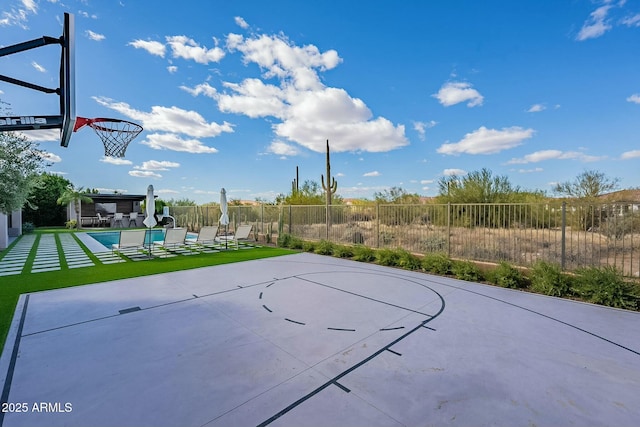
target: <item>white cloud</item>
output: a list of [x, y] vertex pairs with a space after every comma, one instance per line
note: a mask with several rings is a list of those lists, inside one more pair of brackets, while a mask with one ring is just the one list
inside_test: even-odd
[[144, 49], [149, 53], [153, 55], [159, 56], [164, 58], [166, 51], [165, 45], [159, 42], [155, 41], [136, 40], [127, 44], [137, 49]]
[[640, 158], [640, 150], [633, 150], [629, 151], [622, 153], [621, 158], [625, 160], [635, 158]]
[[37, 5], [35, 1], [33, 0], [21, 0], [22, 3], [25, 8], [29, 11], [33, 13], [37, 13]]
[[425, 140], [426, 138], [426, 130], [430, 128], [433, 128], [437, 123], [438, 122], [432, 120], [428, 122], [414, 121], [413, 124], [413, 129], [418, 132], [420, 140]]
[[3, 11], [0, 20], [0, 26], [11, 26], [15, 25], [20, 27], [23, 29], [28, 29], [27, 23], [30, 14], [37, 13], [37, 4], [32, 0], [23, 0], [21, 6], [12, 6], [10, 11]]
[[270, 144], [267, 150], [269, 152], [277, 155], [286, 156], [295, 156], [300, 154], [299, 148], [293, 145], [285, 143], [281, 141], [275, 141]]
[[46, 71], [46, 69], [42, 66], [36, 62], [34, 61], [32, 61], [31, 65], [38, 71], [42, 73], [45, 73]]
[[170, 169], [168, 168], [175, 168], [180, 167], [180, 164], [176, 162], [151, 160], [143, 162], [141, 166], [136, 166], [133, 168], [138, 170], [157, 171], [165, 171]]
[[613, 7], [610, 5], [605, 5], [598, 8], [590, 14], [590, 18], [586, 20], [578, 34], [575, 40], [582, 41], [592, 38], [597, 38], [601, 36], [612, 28], [611, 24], [606, 20], [609, 10]]
[[442, 175], [447, 176], [459, 176], [466, 175], [467, 173], [468, 172], [462, 169], [451, 168], [449, 169], [444, 169], [442, 173]]
[[575, 151], [568, 151], [564, 152], [559, 150], [543, 150], [528, 154], [521, 158], [513, 158], [506, 163], [509, 164], [522, 164], [535, 163], [548, 160], [565, 160], [572, 159], [587, 162], [599, 161], [607, 157], [605, 156], [595, 156], [587, 155], [581, 152]]
[[547, 107], [542, 104], [533, 104], [527, 111], [527, 112], [532, 113], [536, 112], [540, 112], [546, 109], [546, 108]]
[[483, 97], [477, 90], [473, 89], [471, 83], [461, 82], [450, 82], [443, 85], [440, 89], [437, 94], [433, 94], [432, 96], [438, 99], [439, 102], [446, 107], [454, 105], [459, 103], [468, 101], [466, 106], [470, 107], [481, 106], [483, 102]]
[[622, 20], [622, 23], [628, 26], [629, 27], [640, 27], [640, 13], [626, 18]]
[[637, 94], [633, 94], [626, 99], [629, 102], [640, 104], [640, 94], [636, 93]]
[[177, 66], [171, 65], [169, 66], [167, 66], [167, 71], [171, 74], [173, 74], [177, 72], [178, 68]]
[[164, 149], [168, 150], [193, 153], [218, 153], [217, 149], [205, 145], [200, 141], [196, 139], [183, 139], [178, 135], [169, 133], [167, 134], [149, 134], [141, 143], [155, 149], [164, 150]]
[[20, 132], [25, 136], [34, 141], [48, 142], [51, 141], [60, 141], [60, 129], [39, 129], [37, 130], [31, 130]]
[[155, 191], [155, 193], [160, 194], [180, 194], [180, 192], [175, 190], [167, 189], [159, 189]]
[[97, 41], [101, 41], [105, 39], [105, 36], [102, 34], [96, 33], [90, 30], [87, 30], [86, 33], [87, 37], [92, 40]]
[[534, 129], [524, 129], [520, 127], [515, 127], [503, 128], [502, 130], [488, 129], [483, 126], [478, 129], [465, 135], [463, 139], [456, 143], [445, 143], [437, 149], [437, 152], [442, 154], [455, 155], [463, 153], [470, 154], [492, 154], [521, 145], [524, 140], [533, 137]]
[[250, 26], [249, 25], [242, 17], [238, 16], [237, 16], [234, 18], [235, 24], [244, 29], [246, 29]]
[[49, 162], [56, 163], [63, 161], [61, 160], [63, 159], [59, 156], [53, 153], [47, 152], [46, 151], [42, 153], [44, 159]]
[[433, 183], [435, 181], [431, 179], [429, 180], [422, 180], [421, 179], [420, 184], [424, 185]]
[[371, 171], [373, 172], [368, 172], [363, 174], [364, 177], [376, 177], [381, 175], [381, 173], [377, 171]]
[[331, 149], [336, 152], [355, 151], [384, 152], [408, 145], [403, 125], [395, 125], [383, 117], [374, 118], [373, 114], [361, 99], [351, 97], [344, 89], [323, 86], [318, 73], [336, 67], [342, 60], [334, 50], [322, 52], [314, 45], [296, 46], [284, 36], [259, 35], [247, 38], [236, 34], [228, 34], [227, 46], [230, 51], [242, 52], [244, 63], [256, 63], [263, 72], [263, 78], [277, 79], [279, 84], [269, 84], [258, 78], [247, 78], [239, 83], [223, 82], [224, 92], [200, 92], [216, 98], [220, 112], [240, 114], [253, 118], [274, 118], [278, 121], [271, 126], [276, 136], [314, 151], [324, 152], [326, 139], [331, 140]]
[[189, 93], [194, 96], [199, 96], [197, 95], [203, 94], [208, 97], [212, 98], [216, 98], [217, 90], [209, 85], [207, 82], [195, 86], [195, 87], [191, 88], [183, 85], [179, 87], [181, 89]]
[[151, 106], [151, 112], [139, 111], [131, 108], [129, 104], [122, 102], [116, 102], [108, 98], [102, 97], [93, 97], [99, 104], [116, 111], [136, 121], [140, 122], [146, 131], [162, 131], [169, 132], [173, 134], [179, 133], [198, 138], [207, 137], [214, 137], [219, 135], [224, 132], [232, 133], [233, 129], [232, 125], [226, 122], [220, 124], [213, 122], [207, 122], [198, 112], [191, 110], [190, 111], [175, 107]]
[[199, 45], [197, 42], [185, 36], [167, 36], [166, 39], [172, 50], [173, 56], [175, 58], [181, 58], [194, 61], [201, 64], [208, 64], [211, 62], [218, 62], [225, 56], [225, 52], [217, 46], [210, 49]]
[[129, 176], [140, 178], [160, 178], [163, 176], [162, 175], [151, 171], [133, 170], [132, 170], [128, 172]]
[[543, 172], [544, 170], [543, 168], [537, 167], [536, 168], [530, 169], [519, 169], [518, 172], [521, 173], [532, 173]]
[[104, 157], [100, 159], [100, 161], [106, 163], [116, 165], [131, 165], [132, 161], [122, 158], [108, 156], [104, 156]]

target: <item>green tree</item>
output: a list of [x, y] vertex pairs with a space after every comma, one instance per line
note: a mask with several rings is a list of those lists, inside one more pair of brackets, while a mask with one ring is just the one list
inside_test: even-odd
[[75, 210], [77, 222], [76, 226], [79, 230], [81, 227], [81, 202], [89, 203], [93, 203], [93, 198], [89, 197], [85, 190], [81, 186], [76, 190], [73, 185], [69, 185], [62, 194], [57, 200], [57, 204], [64, 206], [66, 206], [71, 203], [74, 203]]
[[7, 213], [22, 209], [25, 204], [29, 205], [29, 196], [39, 181], [39, 175], [44, 167], [48, 165], [45, 159], [44, 152], [38, 148], [38, 144], [19, 134], [12, 132], [0, 132], [0, 212]]
[[[174, 200], [173, 198], [169, 200], [164, 203], [169, 206], [195, 206], [197, 205], [195, 201], [187, 198], [180, 199]], [[157, 200], [156, 202], [156, 207], [157, 205]]]
[[607, 214], [606, 209], [596, 203], [599, 196], [617, 189], [619, 178], [609, 178], [604, 173], [593, 170], [586, 170], [580, 174], [572, 181], [557, 184], [554, 188], [554, 192], [564, 195], [570, 198], [577, 198], [580, 202], [584, 202], [571, 211], [570, 223], [581, 228], [583, 230], [589, 230], [599, 227], [602, 221], [606, 219]]
[[[320, 184], [311, 180], [306, 180], [299, 188], [297, 191], [293, 191], [287, 195], [279, 194], [276, 198], [276, 204], [295, 205], [324, 205], [326, 201], [324, 192], [321, 188]], [[336, 195], [333, 195], [332, 200], [332, 204], [341, 204], [342, 200], [340, 196]]]
[[373, 194], [376, 203], [385, 204], [420, 204], [420, 196], [415, 193], [409, 193], [405, 190], [399, 187], [391, 187], [390, 189], [386, 189], [381, 192], [376, 192]]
[[593, 202], [599, 196], [612, 191], [618, 187], [619, 182], [619, 178], [610, 178], [601, 172], [593, 170], [586, 170], [577, 176], [575, 180], [556, 184], [553, 191], [571, 198], [578, 198], [587, 201]]
[[56, 203], [58, 199], [72, 182], [56, 174], [44, 173], [40, 175], [39, 184], [32, 191], [29, 197], [32, 206], [26, 206], [23, 210], [23, 221], [32, 223], [36, 226], [53, 226], [65, 224], [66, 214], [64, 208]]
[[439, 203], [503, 203], [512, 202], [515, 195], [521, 192], [520, 188], [511, 184], [507, 176], [493, 176], [492, 172], [486, 167], [478, 171], [474, 171], [462, 177], [455, 175], [441, 178], [438, 183], [439, 189], [439, 193], [437, 197]]

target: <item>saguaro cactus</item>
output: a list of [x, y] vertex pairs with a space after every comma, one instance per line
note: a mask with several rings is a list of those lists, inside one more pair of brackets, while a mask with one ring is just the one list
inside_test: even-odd
[[292, 194], [293, 196], [297, 195], [297, 194], [299, 190], [299, 173], [298, 166], [296, 166], [296, 177], [292, 182]]
[[326, 146], [326, 171], [327, 179], [325, 184], [324, 175], [321, 175], [321, 181], [322, 187], [325, 192], [326, 196], [326, 213], [327, 235], [327, 239], [329, 239], [329, 233], [331, 226], [331, 203], [332, 195], [336, 193], [337, 187], [337, 183], [333, 177], [331, 177], [330, 168], [330, 155], [329, 142], [327, 139]]

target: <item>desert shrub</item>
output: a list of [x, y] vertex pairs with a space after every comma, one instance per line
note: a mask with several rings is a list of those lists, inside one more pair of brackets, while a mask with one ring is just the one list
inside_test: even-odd
[[482, 280], [482, 275], [480, 269], [473, 263], [469, 261], [453, 261], [451, 268], [451, 271], [457, 279], [468, 281], [477, 281]]
[[317, 254], [324, 255], [331, 255], [333, 254], [334, 246], [330, 241], [324, 240], [322, 240], [316, 244], [314, 248], [314, 252]]
[[543, 261], [538, 261], [532, 266], [530, 277], [532, 291], [552, 296], [561, 297], [566, 296], [571, 294], [571, 280], [567, 275], [563, 274], [559, 265]]
[[356, 245], [353, 249], [354, 254], [353, 257], [354, 260], [364, 262], [371, 262], [376, 259], [376, 255], [374, 250], [368, 247], [361, 245]]
[[291, 240], [293, 236], [289, 234], [279, 234], [277, 240], [277, 245], [278, 247], [289, 248], [290, 246]]
[[397, 252], [398, 256], [397, 265], [405, 269], [412, 270], [417, 270], [421, 268], [421, 260], [415, 255], [403, 249], [398, 249]]
[[317, 243], [312, 241], [303, 241], [301, 249], [306, 252], [315, 252], [315, 250]]
[[619, 270], [611, 266], [600, 268], [590, 267], [577, 270], [576, 283], [582, 296], [590, 302], [607, 306], [634, 310], [639, 308], [640, 294], [638, 286], [626, 281]]
[[522, 287], [524, 283], [524, 278], [521, 272], [510, 264], [506, 262], [502, 261], [488, 274], [488, 280], [499, 286], [503, 287], [516, 289]]
[[335, 245], [333, 249], [333, 255], [340, 258], [350, 258], [354, 256], [354, 252], [353, 247], [344, 245]]
[[446, 254], [442, 253], [427, 253], [423, 258], [421, 264], [422, 267], [425, 271], [437, 274], [444, 275], [449, 274], [451, 271], [452, 261]]
[[391, 249], [380, 249], [375, 253], [376, 261], [377, 263], [384, 266], [397, 266], [399, 259], [399, 254], [397, 250]]
[[294, 249], [303, 249], [304, 242], [303, 241], [303, 240], [295, 236], [291, 236], [290, 242], [289, 244], [289, 248]]

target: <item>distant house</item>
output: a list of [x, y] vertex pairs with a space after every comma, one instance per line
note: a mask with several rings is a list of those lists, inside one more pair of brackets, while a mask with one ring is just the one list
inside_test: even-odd
[[[116, 213], [121, 213], [127, 216], [134, 212], [142, 215], [141, 202], [146, 199], [146, 195], [110, 194], [87, 194], [93, 201], [90, 203], [85, 202], [81, 203], [80, 219], [82, 222], [82, 226], [89, 226], [97, 224], [98, 213], [103, 217], [112, 219]], [[73, 219], [78, 220], [74, 204], [70, 203], [67, 208], [67, 220]]]

